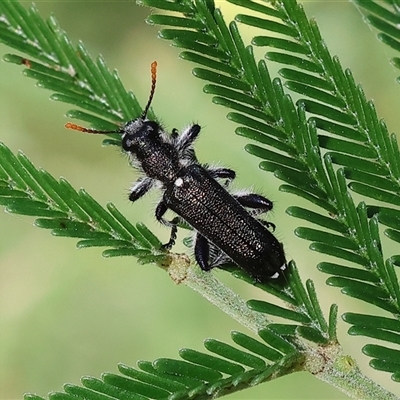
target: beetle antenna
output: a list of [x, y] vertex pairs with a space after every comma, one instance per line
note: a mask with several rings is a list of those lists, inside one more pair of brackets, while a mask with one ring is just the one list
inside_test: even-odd
[[140, 118], [144, 120], [150, 107], [155, 91], [156, 84], [157, 66], [157, 62], [153, 61], [151, 65], [151, 87], [149, 99], [145, 108]]
[[121, 134], [124, 133], [121, 129], [117, 130], [112, 130], [106, 131], [102, 130], [98, 130], [87, 128], [84, 127], [70, 122], [69, 122], [65, 124], [65, 128], [78, 131], [83, 132], [95, 134], [100, 134], [117, 133]]

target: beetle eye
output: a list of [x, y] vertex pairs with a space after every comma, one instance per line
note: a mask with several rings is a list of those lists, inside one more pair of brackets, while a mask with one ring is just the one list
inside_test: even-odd
[[150, 132], [148, 133], [154, 132], [158, 134], [160, 129], [159, 125], [156, 122], [152, 121], [146, 121], [145, 126], [146, 124], [147, 132]]
[[122, 142], [122, 147], [125, 151], [129, 151], [134, 152], [135, 145], [135, 141], [134, 136], [131, 135], [127, 135], [123, 137]]

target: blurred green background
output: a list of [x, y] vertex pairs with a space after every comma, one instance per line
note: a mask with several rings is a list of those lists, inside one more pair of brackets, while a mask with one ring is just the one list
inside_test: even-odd
[[[133, 366], [138, 359], [152, 360], [158, 357], [176, 357], [179, 347], [189, 347], [201, 350], [203, 340], [208, 337], [229, 341], [229, 331], [244, 329], [189, 289], [172, 283], [164, 272], [150, 265], [139, 267], [132, 258], [102, 259], [100, 249], [76, 250], [75, 240], [52, 237], [49, 232], [32, 227], [33, 218], [2, 213], [0, 221], [0, 399], [21, 399], [24, 392], [35, 392], [43, 396], [62, 387], [65, 382], [78, 383], [82, 375], [98, 376], [105, 371], [115, 371], [118, 361]], [[81, 38], [92, 56], [102, 53], [111, 68], [117, 68], [126, 87], [132, 89], [142, 104], [147, 101], [150, 83], [149, 65], [154, 60], [158, 61], [158, 83], [153, 108], [168, 129], [181, 128], [191, 122], [199, 122], [204, 129], [197, 145], [199, 160], [206, 162], [217, 161], [238, 171], [237, 187], [252, 187], [276, 201], [272, 219], [277, 225], [277, 236], [284, 242], [289, 258], [295, 258], [304, 279], [311, 277], [319, 288], [323, 307], [326, 311], [339, 291], [324, 285], [325, 278], [313, 267], [320, 258], [307, 250], [309, 244], [294, 237], [293, 232], [297, 222], [283, 212], [293, 199], [278, 192], [279, 181], [258, 169], [258, 160], [248, 156], [242, 149], [246, 141], [232, 134], [235, 126], [224, 118], [228, 110], [211, 105], [211, 97], [202, 93], [202, 82], [193, 78], [190, 72], [192, 65], [178, 60], [179, 50], [156, 38], [157, 28], [144, 24], [150, 9], [137, 6], [133, 1], [103, 2], [77, 1], [35, 1], [42, 16], [55, 15], [74, 43]], [[57, 177], [64, 176], [76, 189], [83, 187], [103, 205], [112, 200], [131, 221], [144, 221], [165, 241], [170, 233], [154, 221], [153, 210], [157, 195], [153, 194], [132, 205], [127, 198], [129, 185], [138, 177], [116, 149], [101, 147], [101, 138], [64, 129], [64, 113], [72, 107], [48, 100], [50, 92], [36, 88], [34, 81], [22, 76], [22, 67], [0, 62], [0, 139], [14, 151], [21, 149], [34, 163]], [[368, 98], [374, 98], [380, 116], [384, 118], [392, 131], [398, 131], [398, 85], [394, 83], [395, 72], [388, 64], [389, 51], [379, 44], [354, 7], [346, 1], [314, 1], [304, 3], [309, 16], [315, 16], [332, 54], [338, 54], [344, 67], [351, 67], [357, 81], [362, 83]], [[231, 399], [346, 399], [343, 394], [303, 372], [227, 397]], [[342, 322], [339, 331], [345, 351], [358, 359], [364, 372], [393, 390], [399, 390], [386, 374], [371, 371], [367, 366], [368, 359], [360, 354], [360, 338], [348, 338], [345, 334], [348, 327]], [[215, 272], [245, 298], [266, 296], [221, 272]], [[338, 295], [340, 310], [363, 311], [363, 305]], [[224, 1], [217, 1], [229, 20], [236, 11]], [[13, 51], [1, 44], [0, 55]], [[250, 37], [252, 31], [245, 26], [242, 32]]]

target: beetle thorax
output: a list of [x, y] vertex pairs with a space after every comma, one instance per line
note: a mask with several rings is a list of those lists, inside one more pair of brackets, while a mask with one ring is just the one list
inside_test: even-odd
[[146, 175], [150, 177], [158, 180], [164, 183], [169, 183], [175, 180], [180, 168], [178, 156], [174, 148], [169, 144], [163, 143], [159, 143], [159, 146], [156, 146], [152, 143], [151, 149], [146, 147], [145, 153], [138, 151], [137, 156]]
[[174, 181], [180, 168], [179, 157], [176, 149], [169, 143], [165, 141], [162, 135], [160, 127], [155, 121], [142, 120], [141, 118], [128, 122], [125, 127], [125, 133], [122, 139], [122, 145], [124, 149], [137, 159], [141, 167], [147, 176], [158, 180], [164, 183], [168, 183]]

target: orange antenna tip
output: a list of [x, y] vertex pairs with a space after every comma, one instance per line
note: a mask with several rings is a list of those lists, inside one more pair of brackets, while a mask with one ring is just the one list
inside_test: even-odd
[[151, 104], [154, 95], [156, 83], [157, 73], [157, 63], [158, 62], [154, 61], [151, 64], [151, 88], [149, 97], [148, 102], [141, 116], [141, 119], [145, 119], [146, 116]]
[[76, 131], [86, 132], [87, 130], [87, 129], [83, 127], [73, 123], [69, 122], [65, 124], [65, 126], [67, 129], [78, 130]]
[[65, 124], [65, 128], [83, 132], [95, 134], [99, 134], [116, 133], [122, 134], [124, 132], [121, 130], [115, 130], [109, 131], [111, 130], [104, 131], [86, 128], [82, 126], [69, 122]]
[[157, 61], [153, 61], [151, 64], [151, 73], [152, 81], [155, 81], [156, 80], [157, 66]]

